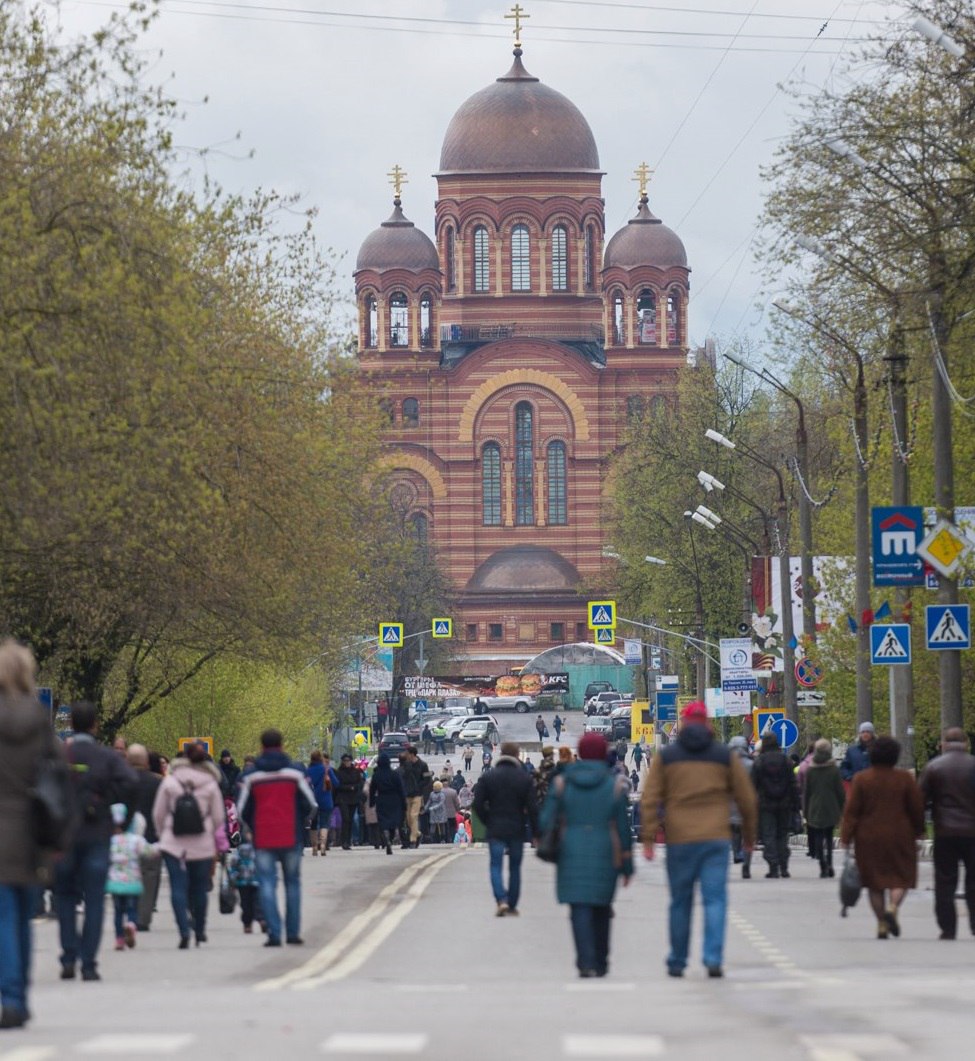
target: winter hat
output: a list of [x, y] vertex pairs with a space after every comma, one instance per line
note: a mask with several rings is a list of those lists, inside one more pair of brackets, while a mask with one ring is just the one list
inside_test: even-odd
[[545, 758], [550, 758], [554, 756], [554, 750], [553, 746], [549, 745], [544, 745], [541, 750], [542, 756]]
[[117, 826], [121, 826], [125, 821], [127, 814], [127, 807], [125, 803], [115, 803], [111, 805], [111, 812], [113, 823]]
[[681, 714], [681, 719], [686, 722], [691, 723], [706, 723], [708, 718], [706, 705], [703, 701], [693, 701], [686, 705]]
[[873, 723], [869, 721], [862, 722], [858, 729], [858, 734], [862, 734], [868, 732], [874, 736], [876, 732], [875, 727]]
[[832, 759], [832, 744], [830, 740], [822, 738], [815, 742], [813, 756], [813, 762], [819, 764], [824, 764], [828, 762]]
[[223, 749], [220, 753], [220, 758], [228, 757], [232, 757], [232, 752], [228, 749]]
[[578, 757], [583, 760], [606, 760], [608, 751], [608, 745], [605, 739], [601, 734], [591, 732], [585, 734], [580, 738], [578, 746]]

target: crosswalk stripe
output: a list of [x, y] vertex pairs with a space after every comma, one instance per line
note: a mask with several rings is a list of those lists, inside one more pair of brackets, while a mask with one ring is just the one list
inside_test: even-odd
[[84, 1054], [105, 1055], [175, 1054], [189, 1046], [196, 1040], [196, 1036], [188, 1033], [120, 1033], [116, 1034], [102, 1034], [84, 1042], [77, 1047], [77, 1051]]
[[907, 1043], [889, 1034], [843, 1033], [823, 1033], [814, 1035], [801, 1036], [801, 1041], [814, 1056], [822, 1059], [848, 1057], [856, 1058], [865, 1057], [880, 1057], [887, 1058], [904, 1055], [910, 1052]]
[[392, 1054], [418, 1054], [426, 1047], [428, 1036], [422, 1033], [335, 1033], [322, 1043], [321, 1051], [325, 1053], [374, 1055], [385, 1056]]
[[16, 1048], [10, 1051], [0, 1053], [0, 1061], [49, 1061], [56, 1056], [56, 1048], [48, 1046], [27, 1046]]
[[562, 1046], [564, 1055], [568, 1057], [621, 1058], [654, 1058], [662, 1056], [664, 1051], [664, 1042], [661, 1036], [653, 1035], [613, 1035], [571, 1034], [562, 1036]]

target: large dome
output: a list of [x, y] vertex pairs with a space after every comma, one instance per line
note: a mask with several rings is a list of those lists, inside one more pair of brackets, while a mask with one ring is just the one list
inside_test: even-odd
[[388, 220], [366, 238], [359, 251], [356, 264], [356, 271], [371, 269], [379, 271], [402, 268], [418, 272], [428, 268], [439, 270], [440, 266], [437, 250], [432, 240], [404, 216], [399, 198], [394, 200], [394, 211]]
[[580, 580], [578, 573], [572, 564], [552, 549], [540, 546], [518, 545], [498, 550], [480, 565], [468, 582], [467, 590], [471, 592], [564, 592], [575, 591]]
[[514, 62], [507, 74], [472, 96], [459, 109], [449, 124], [443, 143], [440, 165], [441, 173], [599, 171], [599, 159], [594, 137], [586, 120], [576, 106], [562, 94], [542, 84], [523, 68], [520, 49], [516, 49]]
[[604, 257], [604, 265], [606, 269], [616, 266], [625, 269], [632, 269], [646, 264], [665, 269], [675, 266], [687, 268], [687, 257], [683, 243], [677, 235], [650, 212], [647, 198], [643, 197], [636, 217], [632, 219], [610, 239], [606, 246]]

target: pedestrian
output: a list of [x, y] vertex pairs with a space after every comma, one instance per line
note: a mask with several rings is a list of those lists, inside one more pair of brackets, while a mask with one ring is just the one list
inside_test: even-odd
[[474, 752], [472, 745], [468, 742], [463, 749], [464, 771], [471, 771]]
[[420, 832], [419, 819], [423, 803], [432, 790], [433, 780], [429, 766], [419, 755], [415, 745], [409, 745], [401, 755], [399, 771], [403, 781], [406, 798], [406, 824], [408, 831], [402, 846], [418, 848], [420, 843]]
[[457, 823], [455, 832], [453, 838], [453, 845], [460, 846], [466, 848], [470, 846], [470, 837], [463, 818], [461, 818]]
[[556, 774], [574, 761], [574, 755], [571, 749], [567, 746], [563, 746], [559, 748], [558, 757], [558, 762], [556, 765]]
[[491, 768], [493, 760], [493, 747], [489, 741], [485, 741], [482, 747], [482, 763], [481, 772], [483, 773]]
[[170, 883], [171, 903], [180, 938], [179, 949], [188, 949], [191, 925], [197, 946], [207, 941], [206, 926], [209, 887], [218, 845], [216, 834], [226, 823], [220, 771], [208, 758], [205, 746], [198, 743], [185, 744], [182, 754], [172, 761], [170, 771], [159, 787], [153, 807], [153, 819]]
[[535, 720], [535, 727], [538, 737], [539, 743], [545, 738], [546, 732], [546, 726], [542, 716], [540, 713]]
[[[73, 732], [67, 750], [81, 822], [71, 847], [55, 865], [54, 896], [59, 919], [61, 979], [73, 979], [80, 959], [82, 979], [93, 982], [101, 979], [97, 969], [97, 955], [102, 933], [110, 843], [114, 828], [110, 807], [115, 802], [125, 803], [130, 815], [135, 804], [136, 774], [116, 751], [96, 741], [97, 715], [95, 705], [82, 701], [72, 705], [71, 714]], [[85, 903], [80, 940], [77, 924], [78, 902]]]
[[452, 779], [453, 771], [449, 758], [445, 762], [440, 771], [439, 779], [444, 785], [448, 785]]
[[867, 890], [871, 907], [877, 919], [877, 939], [901, 935], [897, 913], [908, 889], [917, 887], [917, 862], [916, 839], [924, 834], [924, 804], [920, 789], [908, 771], [896, 769], [900, 751], [900, 744], [890, 736], [879, 736], [870, 741], [870, 767], [856, 773], [845, 805], [841, 830], [841, 843], [846, 847], [853, 845], [862, 884]]
[[639, 742], [634, 745], [632, 754], [635, 770], [639, 773], [643, 759], [644, 751], [642, 743]]
[[450, 842], [453, 826], [459, 818], [461, 810], [457, 791], [451, 784], [444, 784], [443, 789], [443, 793], [445, 802], [446, 822], [445, 842]]
[[385, 849], [388, 856], [393, 854], [392, 840], [400, 829], [406, 817], [407, 799], [402, 775], [392, 770], [390, 756], [382, 751], [377, 758], [377, 763], [370, 780], [369, 803], [375, 809], [381, 844]]
[[727, 906], [727, 871], [730, 842], [729, 799], [735, 799], [742, 816], [743, 843], [746, 849], [754, 847], [758, 798], [738, 755], [712, 737], [704, 702], [694, 700], [684, 709], [677, 738], [652, 757], [640, 807], [644, 857], [652, 860], [657, 829], [666, 824], [666, 868], [671, 897], [669, 916], [670, 951], [667, 958], [668, 975], [682, 978], [688, 959], [694, 884], [698, 880], [704, 907], [703, 961], [710, 978], [723, 977], [723, 954]]
[[561, 732], [565, 724], [562, 718], [561, 718], [557, 712], [553, 718], [553, 728], [555, 735], [555, 739], [556, 743], [560, 742]]
[[153, 850], [159, 839], [152, 816], [152, 812], [157, 791], [162, 782], [162, 776], [150, 770], [150, 754], [142, 744], [132, 743], [127, 750], [128, 762], [135, 772], [136, 782], [134, 810], [143, 817], [145, 828], [144, 834], [147, 846], [141, 861], [141, 874], [142, 890], [137, 899], [136, 924], [138, 932], [149, 932], [158, 896], [162, 867], [162, 861], [157, 850]]
[[301, 945], [303, 941], [300, 934], [301, 892], [300, 867], [303, 850], [303, 821], [317, 804], [303, 771], [284, 752], [282, 735], [277, 729], [267, 729], [261, 735], [262, 754], [255, 760], [255, 770], [244, 777], [237, 813], [253, 834], [261, 904], [268, 936], [264, 946], [277, 947], [281, 945], [281, 918], [276, 896], [277, 866], [281, 865], [285, 891], [285, 931], [287, 944]]
[[228, 749], [223, 749], [220, 754], [218, 765], [224, 780], [225, 784], [224, 790], [226, 794], [235, 795], [237, 788], [237, 783], [241, 773], [241, 769], [234, 761], [231, 751]]
[[552, 777], [555, 771], [554, 747], [547, 745], [542, 748], [542, 757], [538, 767], [534, 774], [535, 794], [536, 806], [542, 809], [548, 794]]
[[319, 749], [314, 749], [311, 753], [309, 766], [306, 772], [308, 782], [316, 801], [316, 808], [311, 815], [311, 847], [313, 856], [327, 855], [329, 820], [335, 805], [333, 797], [339, 786], [339, 780], [335, 770], [331, 766], [329, 758]]
[[240, 900], [242, 925], [244, 934], [252, 934], [254, 921], [262, 922], [259, 907], [259, 888], [256, 863], [256, 854], [250, 830], [244, 827], [240, 845], [229, 853], [227, 859], [227, 872], [230, 882], [237, 890]]
[[340, 765], [336, 773], [338, 780], [338, 787], [335, 794], [335, 801], [341, 813], [341, 849], [351, 851], [353, 821], [364, 783], [362, 773], [354, 764], [351, 754], [346, 753], [341, 756]]
[[421, 732], [420, 738], [422, 742], [424, 755], [429, 755], [431, 752], [433, 734], [429, 724], [425, 723]]
[[446, 802], [443, 783], [438, 780], [433, 783], [432, 790], [427, 799], [424, 809], [429, 815], [432, 838], [433, 842], [439, 844], [447, 842], [446, 824], [447, 820], [446, 807]]
[[464, 785], [458, 793], [458, 800], [461, 812], [467, 811], [472, 807], [474, 798], [473, 788], [469, 782], [465, 780]]
[[[804, 755], [795, 769], [799, 795], [800, 806], [805, 808], [804, 790], [805, 778], [813, 759], [815, 741], [809, 741]], [[807, 857], [816, 858], [813, 843], [813, 837], [809, 831], [807, 823]]]
[[127, 741], [123, 736], [119, 735], [114, 738], [112, 745], [113, 750], [123, 758], [127, 760]]
[[[490, 851], [490, 878], [496, 904], [497, 917], [516, 916], [520, 892], [520, 875], [526, 827], [534, 839], [538, 834], [537, 812], [532, 778], [522, 769], [519, 744], [512, 742], [502, 743], [497, 764], [480, 778], [474, 792], [474, 810], [485, 827]], [[503, 866], [505, 852], [508, 856], [508, 886], [504, 887]]]
[[456, 794], [465, 785], [465, 777], [459, 768], [451, 779], [449, 784]]
[[434, 754], [446, 754], [445, 744], [447, 735], [445, 727], [442, 723], [437, 723], [432, 730], [432, 734], [434, 742]]
[[619, 878], [627, 887], [633, 874], [631, 834], [628, 811], [628, 784], [625, 778], [611, 772], [607, 763], [608, 742], [599, 734], [586, 732], [578, 743], [579, 761], [568, 766], [551, 784], [541, 814], [540, 827], [544, 832], [561, 822], [556, 878], [557, 902], [569, 905], [578, 974], [582, 979], [607, 975], [613, 900]]
[[[730, 817], [732, 844], [732, 858], [734, 864], [740, 864], [742, 868], [742, 879], [751, 879], [752, 849], [746, 847], [744, 842], [743, 825], [743, 814], [737, 803], [732, 798], [730, 813]], [[737, 754], [746, 772], [750, 777], [753, 766], [753, 759], [749, 752], [747, 739], [743, 736], [738, 735], [731, 738], [729, 742], [729, 748]]]
[[844, 757], [839, 768], [842, 780], [849, 785], [857, 773], [867, 769], [871, 764], [869, 751], [876, 734], [874, 724], [868, 720], [859, 725], [857, 741], [847, 747]]
[[[122, 952], [126, 947], [134, 948], [137, 940], [138, 901], [143, 891], [142, 868], [143, 859], [150, 850], [145, 837], [146, 820], [138, 810], [132, 814], [127, 829], [125, 824], [129, 816], [127, 806], [122, 803], [115, 803], [111, 808], [115, 830], [110, 843], [110, 863], [106, 888], [113, 900], [115, 937], [115, 949]], [[154, 853], [158, 861], [158, 853]]]
[[54, 852], [39, 849], [34, 831], [30, 792], [43, 759], [57, 760], [63, 755], [48, 714], [38, 702], [35, 683], [36, 663], [30, 650], [11, 639], [0, 641], [0, 1003], [0, 1029], [20, 1028], [31, 1018], [28, 1003], [32, 946], [32, 921], [38, 886], [50, 884]]
[[758, 795], [759, 805], [759, 832], [762, 840], [764, 857], [768, 865], [767, 878], [789, 878], [791, 874], [788, 867], [790, 853], [789, 835], [794, 815], [800, 808], [798, 790], [793, 764], [780, 748], [777, 736], [770, 732], [762, 736], [760, 752], [753, 765], [751, 779]]
[[814, 857], [819, 861], [821, 878], [834, 877], [833, 858], [834, 831], [841, 820], [846, 794], [838, 768], [833, 758], [832, 742], [824, 738], [815, 741], [809, 767], [805, 773], [802, 788], [803, 809]]
[[921, 775], [919, 783], [923, 798], [932, 811], [934, 830], [934, 893], [935, 913], [941, 939], [952, 940], [956, 938], [957, 918], [955, 895], [959, 873], [959, 861], [965, 866], [964, 893], [971, 933], [975, 936], [975, 758], [969, 753], [969, 740], [964, 730], [954, 727], [944, 731], [941, 747], [942, 754], [928, 763]]

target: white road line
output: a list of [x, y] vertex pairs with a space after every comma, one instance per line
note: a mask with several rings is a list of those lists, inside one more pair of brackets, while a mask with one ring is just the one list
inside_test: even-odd
[[0, 1053], [1, 1061], [49, 1061], [56, 1056], [57, 1051], [55, 1047], [45, 1046], [24, 1046]]
[[653, 1035], [570, 1035], [562, 1036], [562, 1046], [564, 1055], [568, 1057], [621, 1058], [654, 1058], [662, 1056], [664, 1052], [664, 1042], [661, 1036]]
[[425, 1047], [429, 1038], [425, 1033], [336, 1033], [321, 1044], [321, 1051], [325, 1053], [389, 1056], [395, 1054], [419, 1054]]
[[424, 994], [459, 993], [467, 992], [470, 988], [468, 984], [438, 984], [416, 983], [401, 983], [393, 985], [393, 990], [402, 993], [420, 993]]
[[465, 853], [459, 851], [445, 856], [435, 856], [432, 863], [408, 888], [406, 898], [393, 909], [386, 913], [372, 931], [323, 974], [302, 980], [293, 985], [296, 990], [309, 990], [321, 985], [343, 979], [358, 969], [379, 947], [412, 911], [433, 879], [450, 862]]
[[382, 889], [367, 909], [351, 919], [347, 925], [322, 948], [302, 965], [280, 976], [259, 982], [253, 988], [259, 991], [278, 990], [328, 969], [361, 932], [365, 931], [388, 907], [397, 893], [425, 868], [440, 860], [443, 856], [438, 854], [413, 863], [392, 882]]
[[99, 1035], [80, 1044], [76, 1051], [84, 1054], [107, 1055], [174, 1054], [190, 1046], [196, 1039], [196, 1035], [185, 1033], [118, 1033]]
[[810, 1061], [861, 1061], [859, 1055], [845, 1050], [823, 1049], [816, 1048], [810, 1051], [809, 1057]]
[[613, 992], [622, 992], [636, 990], [636, 982], [616, 982], [599, 979], [589, 979], [582, 981], [574, 981], [566, 983], [563, 988], [567, 991], [577, 991], [590, 992], [594, 991]]
[[910, 1052], [907, 1043], [889, 1034], [824, 1033], [822, 1034], [801, 1036], [800, 1040], [818, 1061], [837, 1061], [841, 1057], [880, 1056], [886, 1058], [905, 1055]]

